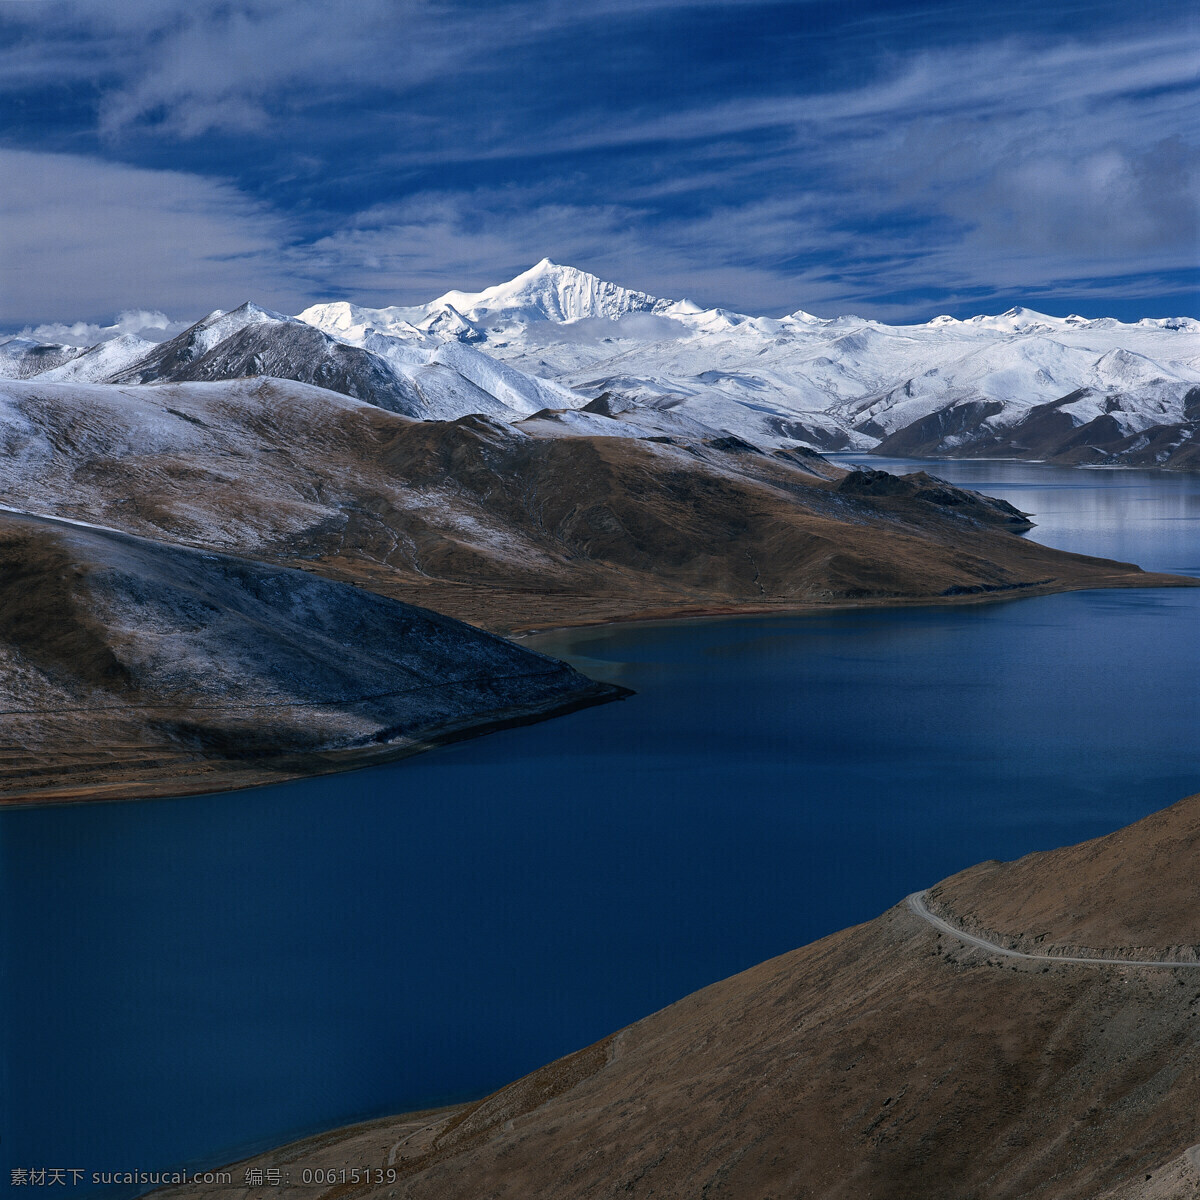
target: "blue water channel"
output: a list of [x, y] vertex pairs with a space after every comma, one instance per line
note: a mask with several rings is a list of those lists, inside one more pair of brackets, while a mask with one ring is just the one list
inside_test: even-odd
[[[1077, 593], [973, 606], [621, 626], [543, 635], [534, 644], [637, 692], [628, 700], [450, 747], [396, 765], [266, 789], [174, 800], [12, 810], [0, 813], [0, 1013], [5, 1095], [0, 1140], [4, 1166], [153, 1171], [218, 1164], [327, 1126], [480, 1095], [713, 981], [885, 909], [909, 892], [983, 858], [1008, 858], [1107, 832], [1200, 788], [1200, 589]], [[1166, 473], [1085, 471], [1006, 463], [908, 463], [870, 459], [870, 466], [926, 470], [1009, 499], [1039, 522], [1031, 537], [1062, 547], [1200, 576], [1200, 479]]]

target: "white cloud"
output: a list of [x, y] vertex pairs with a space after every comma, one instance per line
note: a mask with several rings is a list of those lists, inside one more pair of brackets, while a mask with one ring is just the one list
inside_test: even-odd
[[772, 0], [568, 0], [516, 0], [484, 7], [472, 0], [362, 0], [332, 5], [326, 0], [29, 0], [0, 6], [0, 13], [19, 34], [0, 55], [0, 79], [11, 83], [104, 79], [100, 121], [110, 135], [144, 121], [187, 137], [210, 131], [258, 129], [281, 117], [280, 93], [297, 90], [299, 103], [366, 86], [397, 91], [471, 71], [494, 72], [507, 54], [559, 36], [586, 36], [589, 26], [650, 19], [661, 13], [686, 21], [689, 10], [763, 7]]
[[231, 307], [250, 296], [293, 307], [302, 303], [306, 293], [279, 262], [285, 229], [280, 219], [227, 184], [182, 172], [146, 170], [75, 156], [0, 149], [0, 210], [3, 214], [3, 236], [0, 240], [0, 326], [14, 327], [76, 317], [91, 321], [120, 309], [148, 308], [179, 314], [202, 313], [214, 307]]
[[40, 341], [79, 346], [89, 346], [127, 334], [133, 334], [149, 341], [163, 341], [188, 327], [189, 321], [174, 321], [162, 312], [141, 310], [123, 310], [112, 324], [102, 325], [96, 322], [47, 322], [22, 328], [16, 336]]
[[[393, 168], [398, 192], [447, 163], [469, 164], [451, 177], [505, 179], [522, 183], [426, 191], [344, 217], [306, 207], [307, 231], [225, 182], [179, 171], [143, 170], [90, 158], [0, 150], [0, 202], [6, 210], [0, 248], [0, 326], [108, 313], [145, 304], [181, 316], [248, 299], [293, 312], [313, 300], [346, 295], [370, 304], [421, 302], [452, 287], [476, 289], [510, 276], [546, 255], [653, 293], [756, 311], [856, 311], [893, 318], [926, 316], [967, 295], [982, 306], [989, 295], [1135, 295], [1150, 286], [1165, 296], [1197, 258], [1200, 152], [1191, 138], [1198, 116], [1191, 34], [1002, 42], [924, 50], [871, 65], [869, 83], [819, 94], [760, 95], [669, 103], [628, 94], [602, 118], [568, 95], [549, 112], [535, 79], [502, 51], [587, 20], [633, 20], [639, 11], [703, 6], [708, 0], [599, 0], [589, 7], [557, 0], [508, 4], [490, 20], [436, 0], [364, 0], [329, 11], [311, 0], [244, 0], [216, 5], [190, 0], [48, 0], [0, 62], [17, 81], [88, 79], [104, 64], [100, 118], [117, 145], [143, 137], [196, 139], [207, 132], [283, 126], [311, 159], [359, 169], [383, 195]], [[303, 105], [333, 94], [365, 146], [342, 163], [327, 141], [304, 142]], [[393, 99], [404, 87], [445, 77], [437, 104], [409, 109]], [[356, 104], [374, 86], [392, 90], [381, 112]], [[904, 308], [878, 299], [907, 291], [938, 297]], [[591, 167], [553, 155], [598, 150]]]
[[452, 287], [475, 290], [508, 278], [546, 256], [664, 298], [692, 298], [704, 304], [740, 307], [745, 311], [788, 310], [837, 293], [814, 274], [778, 269], [780, 257], [804, 247], [821, 252], [849, 242], [851, 236], [813, 229], [808, 195], [790, 195], [763, 200], [755, 196], [690, 218], [654, 223], [642, 207], [632, 204], [571, 204], [546, 201], [540, 187], [426, 193], [401, 203], [366, 210], [345, 228], [293, 252], [308, 276], [365, 304], [401, 304], [422, 302]]
[[456, 11], [438, 0], [360, 0], [331, 7], [325, 0], [240, 0], [233, 4], [199, 0], [48, 0], [43, 4], [14, 6], [3, 14], [20, 33], [0, 55], [0, 81], [9, 86], [103, 79], [98, 115], [100, 131], [115, 138], [139, 123], [189, 139], [212, 131], [247, 132], [289, 122], [297, 107], [368, 86], [402, 90], [462, 70], [475, 55], [488, 61], [498, 42], [522, 34], [519, 14], [480, 21], [477, 9]]

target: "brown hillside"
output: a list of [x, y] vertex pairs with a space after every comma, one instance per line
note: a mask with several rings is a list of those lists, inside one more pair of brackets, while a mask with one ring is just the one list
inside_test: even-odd
[[0, 512], [0, 802], [169, 794], [267, 782], [401, 754], [462, 733], [541, 716], [613, 697], [616, 690], [590, 681], [562, 663], [445, 617], [310, 574], [47, 519]]
[[598, 437], [535, 438], [486, 417], [421, 423], [319, 388], [270, 379], [132, 387], [6, 383], [9, 456], [0, 460], [0, 500], [12, 507], [88, 520], [159, 540], [231, 552], [347, 580], [499, 630], [636, 616], [906, 602], [951, 602], [1080, 587], [1135, 586], [1178, 581], [1144, 575], [1134, 567], [1051, 551], [1013, 533], [1028, 526], [1012, 508], [918, 474], [903, 482], [879, 472], [844, 473], [815, 457], [763, 454], [732, 438], [683, 443]]
[[[589, 1048], [529, 1076], [475, 1105], [439, 1114], [381, 1121], [272, 1152], [258, 1161], [301, 1168], [368, 1162], [398, 1173], [382, 1186], [326, 1188], [320, 1196], [407, 1200], [693, 1200], [1188, 1200], [1199, 1195], [1195, 1144], [1200, 1141], [1200, 969], [1093, 966], [1002, 958], [941, 934], [901, 904], [868, 924], [839, 933], [713, 985]], [[1069, 849], [967, 872], [935, 889], [950, 907], [976, 906], [992, 920], [1028, 909], [1068, 937], [1075, 930], [1149, 939], [1160, 952], [1196, 937], [1194, 863], [1200, 851], [1200, 795], [1106, 838]]]
[[1194, 796], [1111, 835], [1049, 852], [1031, 854], [1013, 863], [985, 863], [958, 874], [931, 890], [930, 906], [957, 925], [1001, 944], [1028, 951], [1091, 956], [1090, 951], [1126, 958], [1159, 957], [1178, 959], [1200, 956], [1200, 876], [1195, 867], [1200, 841], [1200, 796]]

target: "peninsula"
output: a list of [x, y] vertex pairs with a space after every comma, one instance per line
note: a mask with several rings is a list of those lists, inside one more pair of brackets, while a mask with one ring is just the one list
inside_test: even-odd
[[0, 462], [0, 548], [4, 555], [0, 680], [10, 717], [0, 763], [0, 803], [28, 803], [222, 790], [375, 762], [459, 736], [613, 697], [618, 693], [493, 634], [600, 621], [904, 604], [959, 604], [1082, 588], [1192, 586], [1196, 581], [1046, 548], [1021, 536], [1032, 523], [1015, 508], [918, 472], [904, 477], [837, 467], [810, 450], [757, 447], [732, 435], [683, 434], [644, 438], [526, 429], [484, 414], [423, 421], [314, 384], [272, 378], [142, 385], [85, 384], [34, 379], [0, 383], [0, 422], [11, 450]]

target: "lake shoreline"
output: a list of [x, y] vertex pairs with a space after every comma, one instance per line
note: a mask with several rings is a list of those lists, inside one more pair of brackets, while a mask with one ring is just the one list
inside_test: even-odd
[[[178, 798], [249, 790], [390, 764], [447, 745], [511, 728], [537, 723], [625, 697], [631, 693], [619, 686], [594, 680], [592, 689], [570, 697], [458, 721], [416, 733], [401, 742], [377, 746], [253, 759], [198, 757], [187, 763], [197, 768], [140, 780], [34, 789], [0, 797], [0, 810]], [[1200, 587], [1200, 578], [1145, 571], [1131, 564], [1112, 564], [1129, 569], [1083, 580], [1050, 580], [944, 596], [837, 599], [824, 602], [697, 606], [675, 609], [654, 609], [615, 618], [590, 618], [494, 630], [514, 642], [572, 629], [679, 624], [725, 618], [818, 616], [825, 613], [874, 612], [903, 609], [964, 607], [1080, 591]]]
[[658, 609], [612, 618], [594, 618], [583, 616], [576, 620], [557, 621], [553, 624], [519, 625], [498, 631], [513, 640], [576, 629], [658, 624], [673, 624], [727, 617], [796, 616], [815, 616], [823, 613], [904, 609], [958, 607], [1082, 591], [1200, 587], [1200, 578], [1159, 572], [1144, 572], [1141, 576], [1129, 579], [1119, 576], [1108, 582], [1071, 582], [1049, 581], [1043, 584], [1015, 585], [990, 591], [967, 592], [950, 596], [864, 598], [790, 604], [688, 606], [677, 609]]
[[542, 704], [521, 706], [416, 731], [402, 742], [306, 755], [293, 754], [236, 767], [240, 760], [202, 759], [195, 765], [219, 772], [230, 763], [229, 774], [220, 779], [221, 786], [213, 786], [217, 779], [192, 777], [185, 773], [132, 783], [118, 783], [49, 789], [0, 798], [0, 810], [180, 798], [252, 790], [295, 781], [348, 772], [389, 764], [445, 746], [502, 730], [534, 724], [631, 696], [629, 688], [594, 680], [591, 688], [565, 698], [552, 698]]
[[[1146, 874], [1167, 848], [1175, 861], [1167, 876], [1184, 874], [1175, 851], [1193, 846], [1200, 840], [1200, 795], [1192, 795], [1099, 838], [1007, 862], [990, 861], [976, 864], [932, 886], [922, 895], [938, 898], [936, 910], [953, 922], [946, 924], [907, 897], [867, 922], [847, 927], [713, 983], [473, 1101], [444, 1107], [418, 1109], [328, 1129], [227, 1163], [220, 1168], [235, 1178], [229, 1193], [241, 1191], [237, 1181], [253, 1170], [283, 1170], [337, 1182], [340, 1174], [367, 1167], [376, 1173], [344, 1193], [372, 1198], [392, 1194], [387, 1189], [408, 1179], [418, 1195], [474, 1195], [483, 1179], [496, 1183], [499, 1169], [510, 1179], [516, 1175], [517, 1185], [544, 1184], [549, 1171], [537, 1161], [545, 1154], [555, 1155], [571, 1180], [563, 1194], [572, 1197], [599, 1194], [580, 1184], [576, 1176], [586, 1173], [593, 1158], [611, 1157], [615, 1113], [620, 1109], [619, 1122], [629, 1121], [630, 1144], [648, 1160], [647, 1172], [657, 1170], [664, 1156], [648, 1153], [647, 1146], [657, 1151], [657, 1135], [664, 1120], [684, 1121], [690, 1109], [691, 1086], [680, 1089], [676, 1075], [691, 1082], [709, 1070], [707, 1100], [731, 1092], [741, 1105], [755, 1103], [763, 1092], [779, 1093], [766, 1103], [787, 1109], [797, 1105], [797, 1097], [783, 1094], [779, 1079], [768, 1086], [751, 1067], [735, 1077], [732, 1067], [708, 1068], [704, 1054], [696, 1049], [698, 1021], [708, 1021], [701, 1047], [715, 1042], [714, 1055], [724, 1053], [723, 1041], [747, 1037], [746, 1054], [772, 1054], [774, 1040], [790, 1046], [790, 1057], [802, 1055], [802, 1039], [832, 1042], [833, 1050], [821, 1081], [825, 1089], [844, 1094], [845, 1053], [834, 1020], [816, 1023], [807, 1035], [775, 1017], [781, 1001], [764, 1002], [763, 992], [786, 995], [791, 1006], [807, 1007], [815, 1003], [810, 993], [816, 983], [835, 992], [834, 1015], [849, 1023], [870, 1023], [870, 1010], [888, 1002], [910, 1019], [911, 991], [938, 988], [944, 1005], [976, 1006], [979, 1028], [969, 1027], [968, 1039], [986, 1047], [979, 1057], [985, 1061], [990, 1048], [989, 1023], [1002, 1023], [997, 1006], [974, 976], [991, 977], [993, 987], [1016, 984], [1028, 1004], [1042, 1004], [1063, 1025], [1061, 1036], [1073, 1056], [1088, 1061], [1092, 1053], [1115, 1057], [1118, 1064], [1136, 1036], [1127, 1032], [1111, 1046], [1104, 1018], [1093, 1019], [1093, 1028], [1078, 1028], [1092, 1005], [1091, 994], [1078, 986], [1090, 979], [1098, 990], [1110, 984], [1115, 995], [1138, 994], [1147, 1015], [1169, 1006], [1158, 993], [1173, 982], [1185, 986], [1187, 970], [1196, 968], [1196, 961], [1131, 963], [1094, 948], [1089, 952], [1106, 955], [1101, 959], [1074, 959], [1060, 955], [1075, 945], [1043, 943], [1044, 935], [1031, 945], [1044, 951], [1024, 956], [1032, 961], [1012, 964], [1003, 946], [974, 942], [974, 935], [982, 931], [1007, 947], [1020, 927], [1060, 923], [1076, 941], [1079, 929], [1098, 931], [1123, 953], [1134, 929], [1165, 947], [1195, 939], [1200, 931], [1173, 877], [1158, 894], [1148, 895], [1157, 881]], [[845, 1170], [842, 1158], [849, 1146], [859, 1154], [873, 1149], [881, 1160], [884, 1154], [867, 1137], [886, 1116], [894, 1096], [926, 1088], [928, 1104], [942, 1106], [953, 1104], [934, 1089], [928, 1092], [927, 1074], [899, 1057], [894, 1065], [886, 1062], [875, 1070], [880, 1077], [876, 1090], [889, 1093], [874, 1124], [831, 1134], [823, 1129], [796, 1150], [796, 1161], [807, 1160], [834, 1181], [840, 1181]], [[1096, 1171], [1106, 1186], [1140, 1178], [1141, 1171], [1157, 1172], [1187, 1150], [1189, 1134], [1171, 1131], [1155, 1137], [1127, 1126], [1124, 1132], [1141, 1137], [1142, 1162], [1132, 1168], [1117, 1148]], [[646, 1105], [637, 1106], [631, 1119], [625, 1097], [629, 1082], [603, 1083], [605, 1075], [622, 1073], [619, 1060], [628, 1056], [641, 1059], [633, 1074], [639, 1089], [647, 1089], [670, 1115], [645, 1119]], [[686, 1194], [693, 1194], [707, 1171], [709, 1154], [696, 1150], [696, 1143], [707, 1136], [719, 1139], [721, 1131], [702, 1121], [693, 1123], [679, 1149], [683, 1169], [697, 1174]], [[1152, 1033], [1145, 1042], [1160, 1058], [1159, 1069], [1177, 1053], [1177, 1040], [1189, 1030], [1190, 1006], [1175, 998], [1172, 1033]], [[877, 958], [884, 964], [885, 984], [874, 991], [865, 1018], [848, 999], [864, 982], [855, 976], [860, 960]], [[947, 1012], [916, 1036], [931, 1054], [954, 1020]], [[214, 1189], [172, 1185], [150, 1195], [195, 1200], [212, 1194]], [[975, 1118], [985, 1134], [1005, 1137], [1001, 1144], [1009, 1148], [1007, 1116], [995, 1123]], [[743, 1023], [770, 1029], [765, 1049], [740, 1031]], [[1183, 1097], [1168, 1092], [1157, 1100], [1169, 1112], [1187, 1108], [1187, 1088]], [[747, 1137], [763, 1140], [763, 1133], [735, 1107], [729, 1119], [742, 1122]], [[1054, 1093], [1044, 1080], [1023, 1085], [1043, 1102]], [[1001, 933], [990, 928], [996, 921], [981, 920], [975, 909], [982, 906], [984, 912], [1001, 912]], [[1113, 896], [1095, 884], [1099, 877], [1110, 881], [1116, 877], [1124, 888]], [[475, 1176], [470, 1192], [458, 1190], [455, 1175], [458, 1171]], [[968, 917], [951, 909], [946, 896], [962, 895]], [[1069, 1181], [1049, 1194], [1079, 1198]], [[770, 1179], [778, 1178], [773, 1160], [767, 1167], [751, 1167]], [[924, 1144], [939, 1145], [936, 1120]], [[896, 1118], [905, 1125], [918, 1119], [911, 1110]], [[1042, 1158], [1054, 1159], [1054, 1150], [1034, 1145]], [[664, 1176], [674, 1187], [680, 1164]], [[543, 1148], [531, 1154], [526, 1147], [535, 1139]], [[1010, 1163], [1011, 1179], [1020, 1180], [1022, 1172]], [[1049, 1179], [1059, 1179], [1060, 1170], [1044, 1169]], [[1174, 897], [1174, 904], [1163, 905], [1163, 891]], [[887, 1022], [871, 1028], [876, 1040]], [[1029, 1148], [1033, 1134], [1015, 1144]], [[868, 948], [869, 954], [847, 948], [856, 944]], [[608, 1184], [602, 1194], [616, 1194], [617, 1187]], [[1150, 967], [1175, 974], [1157, 977]], [[549, 1195], [540, 1188], [524, 1194]], [[949, 1175], [942, 1165], [938, 1182]], [[859, 1082], [859, 1088], [871, 1091], [871, 1084]], [[715, 1010], [714, 1015], [697, 1018], [707, 1010]], [[1002, 1079], [997, 1086], [1002, 1091], [1008, 1083]], [[1030, 1045], [1040, 1045], [1035, 1034]]]
[[[447, 745], [506, 729], [548, 720], [628, 696], [628, 690], [596, 680], [593, 689], [570, 697], [458, 721], [416, 733], [401, 742], [377, 746], [246, 760], [210, 757], [188, 760], [197, 768], [140, 780], [58, 787], [17, 792], [0, 797], [0, 810], [55, 806], [179, 798], [249, 790], [393, 763]], [[674, 609], [654, 609], [613, 618], [590, 618], [494, 630], [513, 642], [573, 629], [633, 626], [670, 625], [724, 618], [817, 616], [824, 613], [873, 612], [903, 609], [963, 607], [1079, 591], [1200, 587], [1200, 578], [1144, 571], [1131, 564], [1112, 564], [1129, 568], [1108, 576], [1017, 585], [944, 596], [837, 599], [824, 602], [696, 606]]]

